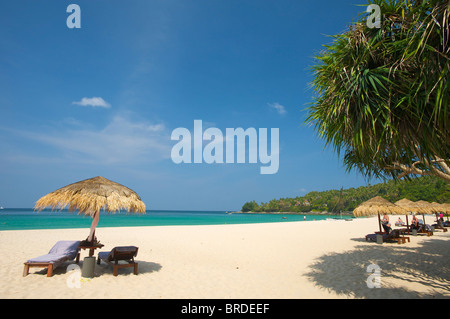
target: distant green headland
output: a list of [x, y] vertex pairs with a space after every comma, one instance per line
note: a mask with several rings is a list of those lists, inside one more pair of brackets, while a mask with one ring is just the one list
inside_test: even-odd
[[388, 200], [393, 203], [401, 199], [406, 198], [413, 201], [424, 200], [429, 202], [446, 203], [450, 203], [450, 184], [441, 179], [431, 176], [425, 176], [409, 180], [393, 181], [355, 188], [344, 189], [340, 190], [316, 191], [309, 192], [306, 195], [293, 198], [287, 198], [273, 199], [266, 203], [263, 202], [259, 204], [254, 201], [246, 202], [242, 207], [242, 212], [268, 213], [282, 212], [287, 213], [312, 213], [327, 212], [331, 214], [341, 212], [352, 212], [359, 204], [376, 196], [380, 196]]

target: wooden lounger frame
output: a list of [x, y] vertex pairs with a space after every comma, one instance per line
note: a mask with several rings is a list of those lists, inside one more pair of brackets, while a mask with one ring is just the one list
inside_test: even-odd
[[[41, 263], [25, 262], [24, 264], [23, 277], [27, 276], [29, 273], [29, 268], [47, 268], [47, 277], [51, 277], [53, 274], [54, 267], [53, 263]], [[80, 253], [78, 253], [76, 258], [76, 262], [78, 265], [80, 257]], [[67, 260], [68, 259], [61, 261], [63, 262]]]
[[[393, 241], [397, 241], [398, 244], [405, 244], [407, 240], [409, 242], [410, 242], [410, 238], [407, 236], [402, 235], [396, 236], [388, 236], [384, 237], [383, 235], [388, 235], [384, 232], [375, 232], [376, 235], [380, 235], [383, 236], [383, 242]], [[367, 242], [369, 238], [369, 236], [367, 234], [365, 238]], [[400, 234], [400, 231], [397, 233]]]
[[[107, 263], [111, 266], [113, 267], [113, 275], [116, 276], [118, 275], [118, 269], [125, 268], [129, 268], [133, 267], [134, 269], [133, 271], [134, 275], [138, 275], [138, 263], [134, 261], [134, 256], [129, 254], [131, 253], [128, 251], [125, 252], [123, 251], [114, 250], [113, 253], [112, 260], [109, 260], [111, 255], [110, 253], [107, 258], [98, 258], [97, 263], [98, 264], [100, 264], [101, 260], [105, 261]], [[128, 262], [125, 264], [119, 264], [119, 261], [123, 261]], [[136, 256], [137, 254], [137, 249], [135, 254]]]

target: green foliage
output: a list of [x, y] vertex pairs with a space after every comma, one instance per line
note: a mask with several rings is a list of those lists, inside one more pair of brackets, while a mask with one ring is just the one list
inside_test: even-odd
[[316, 211], [326, 211], [335, 213], [341, 211], [351, 211], [363, 202], [377, 196], [381, 196], [391, 202], [395, 202], [401, 199], [406, 198], [413, 201], [424, 200], [429, 202], [450, 203], [450, 184], [439, 178], [430, 176], [426, 176], [415, 179], [398, 181], [397, 182], [392, 180], [387, 182], [374, 185], [340, 190], [316, 191], [311, 192], [302, 197], [274, 199], [267, 203], [260, 203], [259, 205], [254, 201], [245, 203], [241, 210], [244, 212], [285, 212], [302, 213]]
[[313, 124], [319, 135], [340, 154], [344, 152], [344, 163], [349, 170], [356, 169], [367, 177], [397, 178], [406, 174], [433, 174], [449, 180], [448, 167], [450, 163], [450, 116], [449, 112], [450, 82], [449, 0], [376, 0], [369, 2], [380, 6], [382, 17], [381, 28], [369, 28], [366, 24], [369, 13], [362, 14], [349, 30], [333, 37], [333, 42], [315, 57], [316, 63], [312, 68], [314, 75], [313, 85], [316, 96], [312, 105], [308, 108], [309, 114], [306, 123]]
[[255, 201], [250, 201], [252, 202], [247, 202], [243, 205], [242, 210], [242, 212], [245, 212], [254, 211], [258, 205], [257, 204]]

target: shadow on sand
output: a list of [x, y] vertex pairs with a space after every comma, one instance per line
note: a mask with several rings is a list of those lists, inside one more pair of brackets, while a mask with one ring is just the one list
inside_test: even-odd
[[[157, 263], [137, 260], [138, 266], [138, 274], [142, 274], [155, 272], [159, 271], [162, 267], [161, 265]], [[96, 264], [95, 267], [95, 277], [102, 276], [100, 275], [107, 274], [112, 274], [113, 272], [113, 268], [109, 265], [103, 262], [102, 261], [100, 265]], [[120, 275], [133, 274], [133, 268], [123, 268], [118, 270], [118, 275]]]
[[[141, 261], [137, 260], [138, 264], [138, 274], [150, 273], [159, 271], [162, 267], [160, 264], [152, 262]], [[98, 277], [104, 274], [112, 274], [113, 270], [111, 266], [103, 262], [99, 265], [95, 263], [95, 268], [94, 277]], [[70, 265], [77, 265], [81, 271], [83, 265], [83, 261], [80, 261], [80, 263], [76, 264], [72, 262], [67, 262], [60, 266], [56, 268], [53, 272], [53, 276], [58, 276], [67, 274], [67, 267]], [[125, 268], [117, 270], [119, 275], [133, 274], [133, 268]], [[31, 274], [46, 276], [47, 272], [47, 268], [44, 268], [37, 271], [30, 271], [30, 275]]]
[[[374, 243], [356, 246], [354, 250], [348, 252], [327, 254], [320, 257], [310, 267], [311, 271], [304, 276], [313, 281], [318, 287], [351, 298], [450, 298], [450, 241], [436, 238], [431, 238], [420, 243], [418, 247], [408, 247], [408, 243], [400, 245], [387, 243], [380, 245]], [[367, 279], [374, 272], [367, 272], [367, 267], [371, 264], [379, 265], [381, 272], [381, 288], [368, 288]], [[352, 239], [359, 242], [365, 242], [365, 239]], [[409, 285], [410, 289], [405, 287]]]

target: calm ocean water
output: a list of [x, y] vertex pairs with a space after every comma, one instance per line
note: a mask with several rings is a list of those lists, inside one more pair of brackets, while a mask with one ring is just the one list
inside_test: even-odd
[[[209, 225], [232, 224], [267, 223], [280, 222], [303, 221], [305, 216], [307, 220], [322, 220], [331, 217], [323, 215], [292, 215], [272, 214], [250, 214], [234, 213], [230, 214], [224, 211], [147, 211], [146, 214], [134, 214], [118, 213], [114, 214], [102, 213], [97, 227], [118, 227], [151, 226], [188, 225]], [[36, 212], [32, 209], [20, 209], [16, 208], [12, 209], [5, 208], [0, 211], [0, 230], [53, 229], [82, 228], [89, 228], [93, 219], [88, 216], [79, 215], [75, 212], [71, 213], [67, 211], [57, 211], [45, 210], [40, 212]]]

